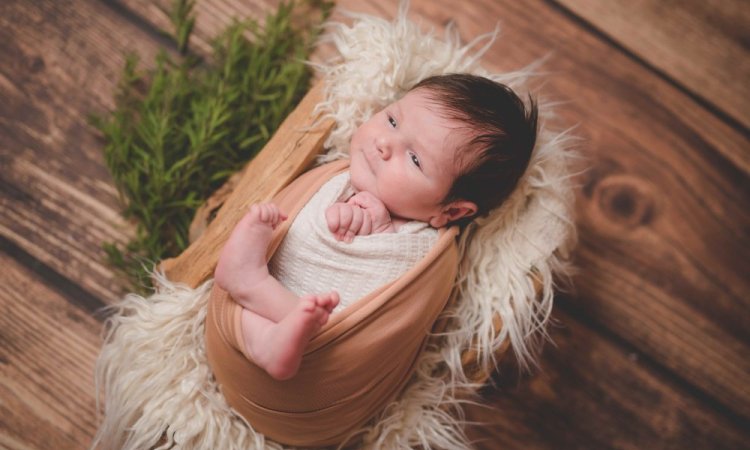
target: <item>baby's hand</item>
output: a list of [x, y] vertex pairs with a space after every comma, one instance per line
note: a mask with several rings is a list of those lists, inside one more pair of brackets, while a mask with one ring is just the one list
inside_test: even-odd
[[336, 239], [351, 242], [356, 235], [366, 235], [377, 233], [394, 231], [389, 213], [384, 204], [373, 195], [367, 192], [360, 192], [352, 197], [345, 203], [335, 203], [326, 210], [326, 218], [329, 230], [333, 233]]
[[326, 219], [328, 227], [338, 241], [352, 242], [355, 235], [366, 235], [371, 233], [372, 229], [372, 221], [369, 215], [361, 208], [355, 205], [340, 202], [332, 204], [326, 211]]
[[[371, 224], [371, 233], [394, 232], [390, 214], [382, 201], [372, 194], [366, 191], [362, 191], [351, 197], [346, 204], [356, 205], [363, 209], [370, 218]], [[357, 233], [361, 235], [366, 233]]]

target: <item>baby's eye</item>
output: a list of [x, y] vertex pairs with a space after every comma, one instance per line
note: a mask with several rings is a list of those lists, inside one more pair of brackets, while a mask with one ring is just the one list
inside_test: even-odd
[[421, 168], [421, 164], [417, 155], [412, 152], [409, 153], [411, 159], [413, 163], [416, 167]]
[[393, 128], [395, 128], [397, 124], [395, 120], [392, 116], [389, 115], [388, 118], [388, 120], [390, 124]]

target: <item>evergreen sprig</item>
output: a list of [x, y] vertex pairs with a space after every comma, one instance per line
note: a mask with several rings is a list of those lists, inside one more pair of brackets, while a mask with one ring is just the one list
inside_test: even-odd
[[174, 32], [174, 38], [178, 46], [178, 50], [184, 55], [187, 51], [188, 41], [195, 22], [195, 17], [191, 15], [195, 3], [194, 0], [174, 0], [172, 7], [172, 12], [170, 15], [170, 20], [173, 26]]
[[[274, 131], [307, 91], [311, 73], [305, 62], [322, 21], [330, 11], [330, 3], [318, 4], [321, 14], [317, 20], [308, 16], [304, 22], [292, 21], [293, 3], [282, 3], [276, 12], [267, 16], [263, 26], [252, 20], [234, 22], [215, 40], [210, 65], [190, 55], [175, 60], [162, 51], [156, 58], [155, 70], [149, 72], [139, 72], [137, 56], [130, 56], [127, 60], [116, 99], [116, 109], [106, 117], [95, 117], [93, 123], [103, 133], [105, 140], [104, 156], [124, 206], [123, 215], [136, 223], [136, 236], [123, 249], [111, 243], [104, 244], [109, 261], [129, 278], [132, 289], [142, 291], [150, 285], [149, 271], [155, 262], [178, 254], [188, 245], [188, 229], [195, 211], [230, 175], [238, 170], [263, 147]], [[177, 45], [185, 55], [194, 22], [191, 13], [193, 2], [179, 0], [174, 3], [172, 18]]]

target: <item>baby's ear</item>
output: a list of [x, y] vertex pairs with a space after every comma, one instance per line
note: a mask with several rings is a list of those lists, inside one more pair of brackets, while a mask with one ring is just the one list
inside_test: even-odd
[[472, 217], [478, 210], [476, 204], [467, 200], [456, 200], [443, 206], [439, 215], [432, 218], [429, 223], [433, 228], [439, 228], [465, 217]]

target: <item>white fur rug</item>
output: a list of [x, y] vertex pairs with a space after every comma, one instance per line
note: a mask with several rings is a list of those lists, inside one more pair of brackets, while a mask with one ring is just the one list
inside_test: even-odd
[[[540, 101], [541, 133], [530, 166], [514, 195], [498, 210], [470, 227], [462, 238], [463, 261], [458, 282], [459, 302], [447, 312], [451, 325], [446, 335], [434, 337], [418, 363], [417, 372], [402, 396], [356, 434], [363, 448], [401, 449], [420, 447], [454, 449], [471, 448], [462, 430], [460, 405], [475, 386], [468, 382], [461, 364], [461, 353], [471, 347], [479, 352], [482, 368], [494, 368], [493, 352], [508, 339], [521, 366], [529, 365], [543, 340], [552, 305], [555, 280], [570, 274], [567, 255], [576, 238], [572, 212], [571, 160], [576, 156], [570, 149], [575, 138], [565, 132], [555, 132], [545, 128], [545, 120], [552, 111]], [[145, 299], [131, 294], [115, 305], [115, 314], [108, 320], [106, 341], [97, 364], [96, 380], [105, 400], [103, 421], [93, 446], [100, 448], [142, 449], [147, 448], [222, 449], [283, 448], [253, 431], [252, 427], [229, 409], [213, 381], [204, 354], [203, 325], [210, 282], [194, 290], [170, 282], [156, 273], [157, 292]], [[479, 60], [497, 35], [492, 32], [463, 47], [456, 30], [449, 28], [442, 39], [406, 20], [405, 4], [393, 22], [354, 13], [355, 25], [330, 24], [327, 38], [336, 45], [341, 57], [320, 68], [328, 79], [327, 99], [319, 107], [338, 123], [327, 143], [331, 150], [324, 160], [345, 157], [350, 136], [358, 124], [428, 75], [455, 72], [471, 72], [508, 84], [525, 97], [524, 85], [533, 68], [505, 74], [490, 74], [479, 65]], [[492, 329], [492, 318], [498, 313], [505, 324], [498, 334]], [[538, 296], [534, 289], [534, 280], [542, 287]]]

